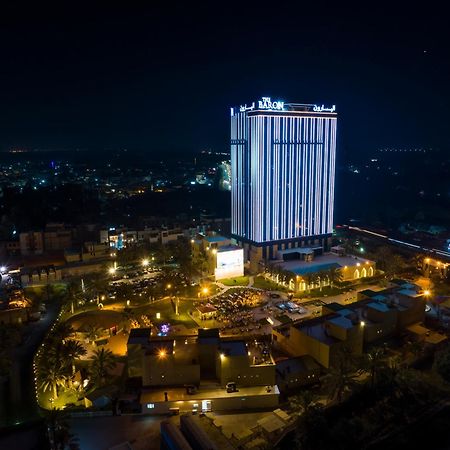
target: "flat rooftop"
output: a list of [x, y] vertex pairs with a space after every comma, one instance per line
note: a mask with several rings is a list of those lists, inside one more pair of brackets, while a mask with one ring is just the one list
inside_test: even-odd
[[320, 370], [321, 366], [309, 355], [305, 355], [303, 356], [286, 359], [276, 363], [276, 368], [278, 372], [290, 371], [287, 373], [294, 374], [304, 372], [308, 372], [314, 370]]
[[340, 317], [336, 314], [329, 314], [331, 315], [323, 316], [318, 318], [305, 321], [294, 325], [297, 329], [319, 341], [325, 344], [330, 345], [342, 341], [328, 334], [326, 327], [325, 322], [335, 317]]
[[267, 393], [267, 386], [239, 387], [237, 392], [227, 393], [226, 388], [218, 386], [214, 388], [210, 387], [201, 388], [194, 394], [187, 394], [186, 388], [182, 387], [178, 388], [172, 388], [164, 387], [159, 389], [145, 390], [142, 391], [140, 401], [141, 404], [162, 402], [166, 401], [164, 393], [167, 392], [168, 397], [168, 401], [177, 401], [181, 402], [186, 401], [200, 401], [204, 399], [212, 400], [217, 399], [233, 397], [244, 397], [264, 395], [279, 395], [278, 387], [276, 385], [270, 387], [271, 391]]
[[378, 302], [372, 302], [368, 304], [367, 303], [367, 307], [374, 309], [381, 312], [387, 312], [391, 310], [387, 304], [383, 302]]
[[247, 355], [247, 348], [244, 341], [238, 340], [240, 341], [224, 341], [220, 342], [220, 344], [219, 351], [223, 353], [227, 356], [243, 356]]
[[236, 245], [226, 245], [219, 247], [217, 250], [218, 253], [226, 252], [230, 251], [243, 250], [242, 248]]
[[308, 273], [312, 273], [324, 270], [328, 270], [334, 268], [353, 267], [359, 264], [362, 268], [365, 264], [369, 264], [371, 261], [363, 258], [350, 256], [341, 256], [329, 253], [330, 254], [321, 255], [314, 257], [313, 261], [293, 260], [281, 262], [277, 264], [284, 269], [298, 275], [303, 275]]
[[422, 296], [422, 294], [419, 294], [415, 291], [410, 289], [402, 289], [398, 291], [398, 294], [400, 294], [407, 297], [417, 298]]
[[217, 235], [215, 236], [204, 236], [204, 240], [205, 240], [210, 243], [213, 243], [227, 241], [230, 239], [223, 236]]

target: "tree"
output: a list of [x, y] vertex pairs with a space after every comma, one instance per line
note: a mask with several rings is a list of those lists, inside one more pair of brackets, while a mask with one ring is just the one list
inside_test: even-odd
[[356, 366], [356, 360], [350, 349], [344, 345], [337, 353], [335, 360], [333, 361], [327, 376], [327, 382], [329, 393], [329, 398], [334, 401], [341, 402], [346, 394], [347, 394], [358, 384], [357, 379], [360, 373]]
[[91, 361], [91, 373], [94, 381], [97, 386], [102, 386], [105, 384], [106, 378], [110, 370], [114, 369], [116, 365], [116, 358], [110, 350], [106, 350], [104, 348], [94, 351], [94, 355]]
[[331, 287], [333, 288], [335, 283], [339, 283], [343, 281], [343, 276], [341, 270], [337, 268], [331, 268], [326, 272]]
[[96, 325], [94, 324], [90, 324], [87, 328], [87, 337], [89, 341], [93, 342], [101, 335], [102, 331], [102, 329]]
[[70, 324], [66, 322], [59, 322], [55, 327], [49, 337], [47, 342], [49, 346], [48, 356], [55, 360], [59, 360], [60, 358], [62, 346], [63, 346], [66, 339], [73, 334], [73, 330]]
[[74, 435], [70, 433], [70, 427], [67, 414], [64, 411], [53, 408], [52, 410], [46, 412], [46, 420], [48, 428], [50, 447], [53, 450], [65, 450], [67, 447], [71, 450], [79, 450], [78, 439]]
[[434, 362], [433, 367], [434, 371], [440, 375], [445, 382], [450, 383], [450, 345], [447, 344], [444, 348], [435, 354]]
[[300, 412], [303, 414], [308, 414], [311, 410], [316, 404], [316, 396], [314, 392], [309, 389], [304, 389], [299, 394], [294, 396], [289, 399], [291, 408], [295, 411]]
[[85, 356], [87, 353], [86, 349], [78, 341], [72, 340], [67, 340], [62, 347], [61, 353], [63, 358], [72, 369], [72, 374], [76, 373], [75, 372], [75, 360], [80, 358], [81, 356]]
[[75, 306], [79, 304], [77, 303], [81, 300], [82, 296], [81, 288], [78, 282], [70, 282], [67, 286], [66, 290], [65, 299], [65, 303], [70, 305], [71, 313], [73, 314], [75, 310]]
[[50, 358], [51, 359], [41, 357], [38, 362], [37, 372], [37, 376], [39, 383], [44, 392], [48, 390], [52, 391], [54, 399], [57, 399], [58, 395], [58, 387], [65, 387], [65, 383], [67, 379], [67, 369], [61, 361]]
[[307, 289], [308, 292], [312, 291], [311, 290], [311, 286], [316, 280], [316, 275], [313, 273], [307, 273], [303, 275], [303, 278], [305, 282]]
[[59, 341], [63, 341], [73, 334], [74, 331], [69, 323], [65, 322], [59, 322], [54, 328], [51, 335], [52, 340]]
[[389, 260], [392, 258], [393, 254], [392, 250], [389, 247], [385, 246], [381, 246], [377, 248], [377, 249], [374, 253], [374, 258], [376, 261], [379, 267], [386, 272], [388, 272]]
[[370, 379], [370, 385], [372, 389], [376, 382], [379, 371], [385, 366], [384, 362], [385, 352], [384, 348], [380, 347], [377, 347], [372, 349], [367, 353], [363, 359], [363, 367], [365, 371], [369, 373]]
[[316, 281], [319, 285], [319, 289], [321, 293], [324, 285], [324, 282], [327, 277], [327, 272], [325, 271], [320, 271], [315, 273], [316, 279]]
[[98, 274], [97, 275], [93, 277], [90, 281], [89, 286], [93, 294], [96, 298], [97, 299], [97, 303], [99, 303], [100, 297], [102, 293], [106, 292], [107, 287], [107, 283], [106, 279], [102, 276]]
[[403, 257], [398, 254], [393, 254], [391, 258], [387, 260], [385, 265], [387, 273], [392, 276], [404, 270], [405, 266], [405, 262]]
[[18, 325], [12, 324], [0, 324], [0, 377], [9, 375], [10, 368], [12, 363], [10, 354], [10, 350], [20, 343], [21, 339], [21, 333]]

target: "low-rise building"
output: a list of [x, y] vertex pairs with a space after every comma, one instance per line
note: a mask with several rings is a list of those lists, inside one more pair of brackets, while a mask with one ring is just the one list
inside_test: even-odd
[[303, 355], [305, 356], [284, 359], [276, 363], [276, 383], [282, 393], [287, 391], [318, 382], [322, 369], [322, 367], [318, 364], [314, 358], [308, 355]]
[[[217, 329], [199, 330], [199, 336], [152, 337], [150, 328], [131, 330], [127, 346], [128, 360], [128, 377], [138, 377], [142, 379], [144, 412], [151, 413], [168, 412], [169, 404], [154, 406], [162, 402], [171, 402], [169, 407], [177, 407], [175, 402], [183, 402], [187, 399], [197, 399], [197, 402], [186, 402], [183, 407], [189, 410], [205, 400], [206, 409], [211, 410], [213, 402], [216, 409], [236, 409], [242, 395], [236, 398], [238, 391], [245, 390], [244, 402], [248, 394], [250, 398], [245, 406], [250, 408], [277, 404], [279, 392], [275, 382], [275, 364], [271, 356], [267, 343], [221, 338]], [[204, 380], [208, 380], [207, 386], [204, 386]], [[154, 411], [144, 411], [148, 408]]]
[[292, 356], [302, 356], [309, 355], [325, 368], [332, 366], [343, 346], [356, 356], [362, 354], [363, 346], [404, 331], [412, 324], [423, 322], [425, 315], [425, 300], [422, 294], [400, 288], [395, 291], [389, 290], [385, 292], [365, 292], [365, 298], [349, 305], [343, 305], [336, 303], [327, 304], [322, 307], [323, 316], [299, 322], [273, 327], [273, 343]]
[[198, 234], [196, 238], [191, 240], [193, 254], [194, 260], [198, 258], [201, 253], [207, 262], [207, 271], [209, 275], [214, 275], [215, 280], [244, 276], [244, 257], [243, 248], [233, 244], [231, 239], [215, 234], [206, 235], [202, 234]]
[[282, 284], [294, 291], [303, 291], [314, 288], [326, 286], [333, 283], [337, 277], [334, 273], [338, 271], [341, 281], [350, 281], [365, 278], [369, 278], [374, 276], [376, 271], [376, 266], [375, 262], [368, 259], [350, 255], [344, 255], [341, 253], [330, 253], [322, 254], [322, 249], [302, 247], [287, 249], [278, 251], [277, 256], [277, 260], [270, 263], [268, 267], [268, 272], [272, 274], [271, 277], [272, 281]]

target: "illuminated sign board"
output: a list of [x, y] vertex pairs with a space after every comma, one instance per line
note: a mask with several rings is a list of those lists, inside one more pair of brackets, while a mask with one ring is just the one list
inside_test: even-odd
[[216, 266], [215, 271], [215, 276], [216, 280], [219, 279], [242, 276], [244, 275], [244, 270], [243, 251], [242, 247], [226, 251], [221, 251], [217, 252]]
[[280, 101], [271, 101], [271, 97], [262, 97], [262, 100], [258, 101], [258, 109], [275, 110], [284, 110], [284, 102]]
[[335, 104], [328, 108], [323, 105], [314, 105], [313, 110], [315, 112], [328, 112], [332, 113], [335, 112], [336, 108]]
[[253, 110], [255, 107], [255, 103], [253, 102], [251, 106], [247, 106], [245, 103], [245, 105], [241, 105], [239, 110], [241, 111], [239, 112], [244, 112], [249, 110]]
[[[270, 97], [262, 97], [262, 99], [258, 101], [258, 108], [256, 109], [263, 110], [273, 110], [280, 111], [284, 110], [284, 101], [272, 101]], [[247, 104], [239, 106], [239, 112], [253, 111], [256, 107], [254, 101], [249, 107]], [[234, 114], [234, 108], [231, 108], [231, 116], [235, 115]]]

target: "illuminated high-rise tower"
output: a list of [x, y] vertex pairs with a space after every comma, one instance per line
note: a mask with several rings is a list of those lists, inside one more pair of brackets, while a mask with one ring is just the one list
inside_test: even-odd
[[259, 101], [231, 109], [231, 148], [232, 236], [244, 245], [247, 258], [253, 261], [275, 259], [277, 251], [297, 247], [325, 247], [327, 240], [332, 235], [334, 193], [337, 115], [334, 106], [328, 108], [321, 105], [287, 103], [264, 97]]

